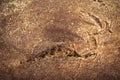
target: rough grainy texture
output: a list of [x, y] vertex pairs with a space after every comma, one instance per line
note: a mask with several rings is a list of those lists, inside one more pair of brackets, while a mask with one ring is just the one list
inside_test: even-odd
[[0, 80], [119, 80], [120, 78], [120, 0], [0, 0]]

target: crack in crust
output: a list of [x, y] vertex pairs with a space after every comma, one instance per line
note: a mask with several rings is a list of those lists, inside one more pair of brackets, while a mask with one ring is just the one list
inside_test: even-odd
[[101, 29], [103, 27], [101, 22], [99, 18], [94, 15], [89, 14], [90, 17], [94, 20], [95, 20], [95, 21], [100, 27]]
[[[33, 60], [41, 58], [47, 58], [45, 57], [50, 56], [51, 57], [56, 55], [61, 56], [74, 57], [80, 57], [80, 56], [76, 51], [66, 47], [67, 46], [61, 45], [56, 45], [58, 46], [53, 46], [53, 47], [41, 52], [40, 52], [37, 54], [35, 55], [34, 53], [27, 61], [27, 62], [31, 61], [35, 61]], [[61, 52], [63, 54], [58, 54]]]
[[86, 54], [82, 55], [81, 55], [75, 50], [68, 47], [64, 45], [56, 45], [58, 46], [53, 46], [53, 47], [46, 50], [38, 53], [36, 54], [31, 55], [31, 57], [26, 61], [28, 62], [35, 61], [41, 59], [43, 59], [47, 57], [51, 58], [58, 57], [69, 57], [82, 58], [86, 59], [92, 56], [95, 56], [97, 54], [95, 53], [87, 52]]

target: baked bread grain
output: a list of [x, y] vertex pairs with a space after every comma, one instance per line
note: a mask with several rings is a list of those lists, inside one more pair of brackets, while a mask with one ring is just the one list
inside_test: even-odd
[[61, 0], [20, 0], [2, 0], [0, 3], [0, 79], [3, 80], [74, 80], [72, 79], [81, 80], [119, 80], [120, 78], [120, 36], [120, 6], [120, 0]]

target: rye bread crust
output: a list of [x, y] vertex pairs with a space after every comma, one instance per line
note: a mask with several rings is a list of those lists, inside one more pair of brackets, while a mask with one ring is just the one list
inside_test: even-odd
[[43, 0], [2, 0], [0, 3], [0, 62], [0, 79], [7, 80], [36, 80], [70, 80], [74, 79], [81, 80], [119, 80], [120, 78], [120, 36], [120, 6], [120, 0], [89, 0]]

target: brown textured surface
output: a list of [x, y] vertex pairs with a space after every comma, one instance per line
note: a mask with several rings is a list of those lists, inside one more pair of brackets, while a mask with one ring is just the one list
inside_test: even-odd
[[120, 78], [120, 20], [120, 0], [28, 0], [0, 0], [0, 80], [119, 80]]

